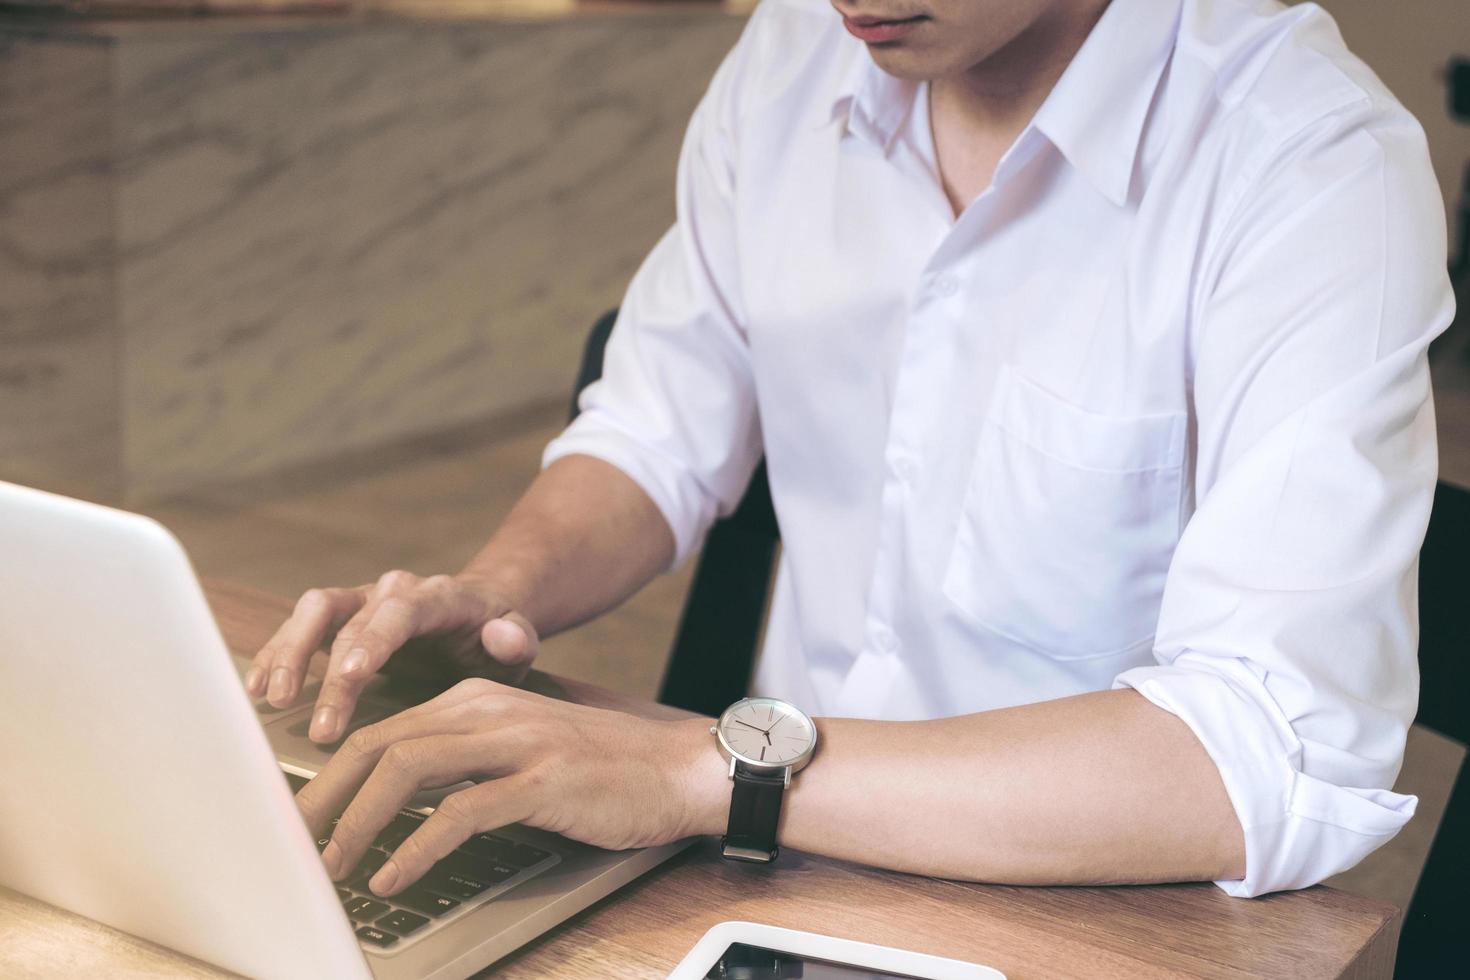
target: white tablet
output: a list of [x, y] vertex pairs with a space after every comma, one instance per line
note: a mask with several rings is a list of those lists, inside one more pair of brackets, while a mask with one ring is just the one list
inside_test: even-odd
[[1004, 974], [990, 967], [893, 948], [743, 921], [727, 921], [712, 927], [669, 975], [669, 980], [873, 980], [1005, 980]]

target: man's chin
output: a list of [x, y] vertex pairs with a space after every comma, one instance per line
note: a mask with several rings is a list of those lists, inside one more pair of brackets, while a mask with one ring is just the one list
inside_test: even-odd
[[869, 45], [868, 50], [876, 65], [887, 74], [903, 80], [919, 82], [928, 81], [943, 77], [952, 70], [938, 59], [920, 49], [899, 44], [887, 45]]

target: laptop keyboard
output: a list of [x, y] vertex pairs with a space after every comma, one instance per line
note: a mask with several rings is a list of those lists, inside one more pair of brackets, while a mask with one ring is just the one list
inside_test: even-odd
[[[337, 893], [364, 949], [376, 953], [395, 953], [556, 865], [561, 856], [516, 839], [512, 833], [476, 834], [430, 870], [422, 879], [403, 891], [388, 898], [377, 897], [366, 884], [388, 858], [390, 853], [427, 818], [418, 812], [404, 809], [383, 829], [352, 873], [337, 884]], [[307, 781], [292, 773], [284, 773], [294, 793]], [[319, 852], [327, 845], [329, 835], [315, 841]]]

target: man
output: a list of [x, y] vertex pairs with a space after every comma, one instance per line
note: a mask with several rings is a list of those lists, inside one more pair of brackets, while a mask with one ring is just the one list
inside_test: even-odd
[[[247, 685], [279, 706], [293, 702], [310, 652], [330, 644], [331, 663], [310, 734], [328, 742], [345, 728], [361, 684], [390, 658], [438, 659], [513, 683], [544, 636], [601, 614], [695, 550], [711, 520], [733, 508], [763, 453], [784, 546], [756, 688], [819, 715], [820, 748], [785, 794], [778, 839], [790, 847], [926, 874], [1011, 883], [1216, 881], [1233, 896], [1306, 886], [1357, 862], [1411, 817], [1416, 800], [1390, 792], [1417, 698], [1414, 570], [1437, 470], [1425, 347], [1451, 318], [1442, 214], [1419, 127], [1343, 45], [1322, 11], [1232, 0], [839, 0], [766, 0], [712, 83], [688, 130], [677, 185], [678, 220], [632, 282], [608, 350], [605, 379], [584, 393], [582, 416], [547, 449], [545, 468], [483, 551], [456, 577], [389, 573], [372, 587], [312, 590], [258, 658]], [[724, 831], [732, 790], [706, 720], [663, 724], [550, 701], [483, 679], [353, 735], [298, 801], [313, 825], [346, 806], [323, 860], [340, 877], [415, 789], [469, 778], [371, 880], [375, 892], [396, 893], [470, 834], [518, 820], [612, 848]]]

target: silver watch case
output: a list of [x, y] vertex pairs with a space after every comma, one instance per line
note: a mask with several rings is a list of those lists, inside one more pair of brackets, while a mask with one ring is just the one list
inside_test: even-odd
[[[812, 760], [817, 744], [817, 730], [809, 715], [794, 705], [780, 699], [759, 697], [761, 698], [743, 698], [726, 708], [709, 730], [716, 738], [719, 752], [729, 763], [727, 777], [732, 781], [738, 764], [758, 774], [771, 775], [782, 773], [785, 783], [788, 787], [793, 774], [801, 770]], [[724, 729], [727, 717], [737, 708], [751, 701], [775, 704], [800, 716], [805, 719], [812, 734], [812, 739], [800, 755], [791, 762], [774, 765], [743, 755], [731, 747], [724, 737]]]

